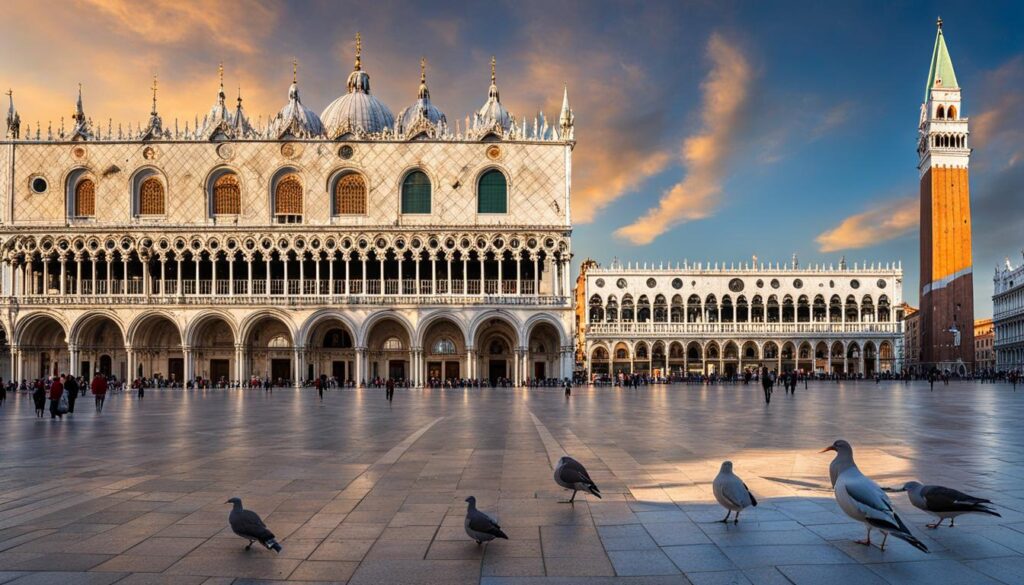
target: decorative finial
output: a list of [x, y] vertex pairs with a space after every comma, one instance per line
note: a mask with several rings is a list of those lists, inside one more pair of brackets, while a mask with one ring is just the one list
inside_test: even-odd
[[941, 30], [943, 27], [943, 21], [941, 17], [941, 16], [937, 18], [937, 20], [936, 24], [938, 29]]
[[152, 115], [156, 115], [157, 111], [157, 97], [158, 83], [157, 74], [154, 73], [153, 77], [152, 90]]
[[356, 57], [354, 67], [356, 71], [361, 71], [361, 35], [358, 31], [356, 34]]
[[237, 90], [238, 92], [237, 96], [238, 94], [237, 100], [238, 108], [241, 108], [242, 103], [242, 99], [240, 85]]
[[494, 56], [492, 56], [491, 61], [491, 83], [494, 84], [496, 83], [496, 60]]
[[426, 82], [425, 81], [425, 73], [426, 61], [425, 57], [421, 57], [420, 63], [421, 71], [421, 84]]
[[293, 84], [297, 84], [297, 60], [295, 59], [294, 58], [292, 62], [293, 66]]

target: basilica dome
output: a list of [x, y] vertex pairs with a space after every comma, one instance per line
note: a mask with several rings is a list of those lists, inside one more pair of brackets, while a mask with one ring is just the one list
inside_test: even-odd
[[304, 106], [300, 101], [297, 83], [297, 77], [293, 75], [293, 82], [289, 89], [289, 101], [270, 122], [268, 133], [271, 138], [281, 139], [286, 137], [303, 138], [319, 137], [324, 135], [324, 126], [319, 116], [312, 110]]
[[375, 134], [394, 126], [394, 116], [384, 104], [370, 93], [369, 75], [361, 67], [361, 43], [358, 34], [355, 66], [347, 81], [347, 94], [340, 97], [327, 106], [320, 116], [328, 138], [336, 139], [346, 134]]
[[410, 106], [402, 110], [398, 117], [399, 123], [399, 133], [409, 137], [414, 137], [423, 132], [429, 132], [433, 130], [442, 130], [447, 123], [446, 116], [442, 111], [432, 104], [425, 76], [425, 60], [421, 60], [421, 75], [417, 101]]

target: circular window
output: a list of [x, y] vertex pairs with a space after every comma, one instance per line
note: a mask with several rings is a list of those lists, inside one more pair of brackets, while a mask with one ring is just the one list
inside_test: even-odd
[[603, 278], [599, 278], [595, 280], [595, 286], [599, 288], [603, 288], [605, 286], [605, 282]]
[[45, 178], [41, 177], [36, 177], [31, 180], [31, 187], [32, 191], [38, 194], [45, 193], [48, 188], [48, 183]]
[[759, 288], [763, 288], [764, 284], [764, 281], [760, 279], [759, 278], [756, 282], [756, 287]]
[[800, 279], [794, 279], [793, 284], [794, 288], [799, 289], [803, 288], [803, 281]]
[[354, 153], [354, 148], [350, 145], [342, 145], [339, 150], [339, 157], [346, 160], [351, 159]]
[[772, 279], [770, 284], [773, 289], [777, 289], [780, 287], [780, 283], [778, 279]]
[[883, 279], [879, 279], [876, 284], [877, 284], [877, 287], [881, 289], [886, 288], [887, 282]]
[[729, 281], [729, 289], [733, 292], [741, 292], [744, 288], [744, 283], [740, 278], [735, 278]]
[[627, 281], [623, 278], [619, 278], [616, 283], [617, 287], [621, 289], [625, 289], [627, 285]]
[[486, 150], [486, 156], [491, 160], [498, 160], [501, 156], [501, 149], [496, 145], [490, 145]]
[[683, 286], [683, 282], [680, 278], [677, 278], [673, 279], [671, 284], [674, 289], [681, 289]]
[[655, 288], [657, 284], [656, 279], [652, 278], [648, 278], [646, 282], [647, 287], [650, 288]]
[[860, 284], [859, 280], [855, 279], [850, 282], [850, 284], [851, 288], [855, 289], [859, 289], [860, 285]]

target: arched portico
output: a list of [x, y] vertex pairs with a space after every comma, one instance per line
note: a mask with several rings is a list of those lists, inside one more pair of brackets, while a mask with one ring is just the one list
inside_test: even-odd
[[365, 350], [366, 368], [360, 372], [365, 371], [365, 380], [368, 385], [375, 380], [383, 382], [390, 379], [400, 383], [410, 380], [415, 382], [414, 354], [412, 345], [413, 333], [405, 320], [390, 314], [384, 317], [374, 320], [365, 329], [366, 348]]
[[327, 377], [332, 378], [340, 385], [356, 381], [355, 364], [357, 358], [355, 329], [349, 320], [337, 311], [325, 311], [315, 315], [307, 320], [300, 333], [305, 359], [305, 369], [303, 376], [308, 379]]
[[122, 381], [130, 381], [134, 367], [132, 357], [128, 351], [123, 328], [116, 316], [107, 312], [93, 312], [82, 317], [72, 325], [70, 332], [71, 343], [77, 350], [80, 372], [85, 377], [97, 372], [109, 377], [113, 376]]
[[12, 376], [15, 380], [31, 383], [34, 379], [55, 375], [70, 370], [71, 353], [67, 341], [67, 331], [63, 322], [57, 317], [48, 313], [32, 313], [16, 323], [14, 338], [17, 344], [13, 361]]
[[131, 349], [133, 359], [132, 374], [133, 379], [141, 377], [163, 379], [173, 385], [183, 384], [185, 379], [185, 360], [181, 331], [171, 315], [161, 312], [146, 312], [130, 324], [127, 332], [128, 344]]
[[[295, 341], [293, 330], [290, 323], [275, 313], [260, 313], [242, 324], [241, 331], [245, 356], [236, 356], [236, 360], [242, 357], [246, 367], [246, 377], [253, 376], [265, 380], [268, 376], [275, 385], [290, 383], [298, 386], [306, 373], [301, 370], [300, 350]], [[227, 363], [218, 362], [217, 371], [230, 371]], [[209, 375], [216, 382], [219, 378]], [[216, 353], [220, 354], [220, 348], [216, 347]], [[202, 364], [202, 355], [197, 362]], [[212, 371], [214, 366], [212, 361], [210, 365]], [[218, 358], [227, 362], [227, 358]]]
[[431, 385], [443, 385], [447, 382], [453, 383], [466, 377], [468, 353], [464, 331], [460, 322], [454, 315], [446, 312], [433, 315], [430, 320], [421, 325], [419, 332], [425, 371], [416, 377]]

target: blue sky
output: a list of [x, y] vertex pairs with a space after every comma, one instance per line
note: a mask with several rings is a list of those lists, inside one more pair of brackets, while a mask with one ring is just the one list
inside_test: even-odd
[[516, 115], [532, 118], [539, 109], [556, 117], [563, 83], [567, 83], [576, 117], [578, 144], [574, 153], [574, 250], [578, 259], [743, 262], [755, 254], [763, 261], [786, 261], [796, 252], [803, 262], [903, 261], [905, 299], [916, 304], [918, 283], [916, 125], [939, 14], [963, 93], [963, 113], [971, 118], [976, 315], [990, 316], [992, 268], [1006, 256], [1019, 265], [1024, 239], [1024, 2], [787, 3], [783, 2], [276, 2], [187, 3], [159, 0], [142, 5], [122, 0], [79, 0], [56, 7], [18, 0], [0, 10], [16, 26], [0, 39], [0, 82], [14, 89], [21, 117], [32, 126], [69, 115], [78, 81], [84, 84], [86, 112], [98, 120], [143, 121], [148, 112], [151, 75], [160, 75], [160, 109], [166, 121], [205, 112], [215, 97], [217, 63], [224, 61], [228, 86], [240, 86], [251, 117], [272, 114], [285, 102], [293, 57], [299, 60], [302, 101], [318, 111], [342, 92], [351, 63], [354, 32], [363, 32], [365, 69], [371, 74], [374, 92], [395, 112], [414, 100], [421, 54], [427, 57], [432, 99], [453, 119], [461, 119], [485, 100], [491, 55], [496, 55], [502, 100]]

